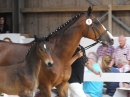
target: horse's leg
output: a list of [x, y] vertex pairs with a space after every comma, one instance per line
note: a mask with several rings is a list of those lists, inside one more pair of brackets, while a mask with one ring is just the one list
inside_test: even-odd
[[51, 87], [48, 86], [50, 85], [43, 85], [45, 86], [41, 85], [40, 84], [39, 89], [41, 93], [40, 97], [51, 97]]
[[56, 86], [58, 93], [59, 97], [68, 97], [68, 82], [62, 82], [62, 83], [57, 86]]

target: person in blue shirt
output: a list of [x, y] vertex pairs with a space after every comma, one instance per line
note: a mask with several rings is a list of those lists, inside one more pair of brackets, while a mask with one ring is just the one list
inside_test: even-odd
[[[102, 97], [103, 82], [88, 81], [84, 81], [83, 84], [83, 89], [85, 93], [87, 96], [88, 97]], [[95, 52], [92, 52], [88, 53], [88, 64], [92, 65], [92, 66], [95, 71], [102, 72], [100, 65], [96, 62], [98, 62], [98, 56]], [[84, 73], [92, 73], [92, 71], [88, 70]]]
[[[110, 64], [112, 60], [112, 56], [108, 54], [106, 55], [104, 55], [102, 59], [102, 64], [101, 62], [102, 66], [101, 65], [102, 69], [103, 72], [112, 73], [120, 73], [118, 69], [111, 66], [111, 64]], [[107, 94], [103, 94], [103, 97], [112, 97], [114, 94], [116, 90], [116, 88], [120, 87], [119, 86], [119, 82], [105, 82], [106, 86], [106, 90], [107, 88], [106, 93]]]

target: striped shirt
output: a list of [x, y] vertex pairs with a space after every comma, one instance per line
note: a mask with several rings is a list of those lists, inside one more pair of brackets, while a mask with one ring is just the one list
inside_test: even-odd
[[103, 45], [99, 46], [97, 50], [97, 54], [99, 57], [103, 57], [104, 55], [108, 54], [112, 55], [114, 52], [115, 48], [112, 46], [111, 45], [106, 48], [106, 50], [103, 50], [103, 46], [101, 46]]
[[130, 60], [130, 49], [129, 45], [126, 44], [123, 48], [120, 48], [120, 46], [117, 47], [114, 52], [112, 56], [113, 57], [115, 61], [115, 65], [117, 66], [118, 64], [117, 63], [120, 58], [126, 58], [129, 62]]

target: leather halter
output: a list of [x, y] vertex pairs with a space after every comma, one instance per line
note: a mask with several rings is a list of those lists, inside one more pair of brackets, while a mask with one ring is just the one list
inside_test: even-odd
[[[96, 42], [86, 47], [83, 48], [88, 49], [100, 42], [101, 44], [102, 42], [101, 37], [102, 39], [103, 35], [109, 30], [105, 30], [102, 34], [101, 32], [101, 35], [98, 29], [94, 27], [93, 23], [93, 21], [91, 25], [88, 25], [87, 34], [89, 33], [89, 28], [91, 27], [93, 31], [95, 36]], [[88, 19], [88, 15], [87, 12], [85, 12], [85, 15]], [[97, 38], [96, 32], [97, 33], [99, 34], [99, 37]], [[96, 18], [91, 18], [93, 19], [89, 18], [92, 20]]]

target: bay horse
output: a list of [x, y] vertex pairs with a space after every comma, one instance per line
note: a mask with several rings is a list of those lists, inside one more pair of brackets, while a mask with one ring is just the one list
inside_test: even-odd
[[[44, 66], [45, 67], [41, 66], [41, 69], [39, 75], [39, 88], [41, 92], [41, 97], [51, 97], [51, 88], [55, 86], [56, 87], [58, 91], [59, 97], [68, 97], [68, 81], [70, 77], [71, 73], [71, 64], [68, 62], [71, 61], [73, 55], [76, 49], [79, 44], [82, 37], [88, 38], [98, 42], [106, 44], [107, 43], [109, 43], [111, 46], [113, 43], [113, 37], [110, 33], [100, 22], [92, 13], [92, 9], [93, 8], [89, 7], [87, 12], [76, 15], [76, 16], [68, 21], [64, 24], [59, 27], [53, 32], [49, 34], [46, 38], [47, 43], [50, 48], [51, 57], [52, 57], [54, 64], [53, 66], [49, 68]], [[86, 44], [88, 44], [87, 42], [86, 40]]]
[[[67, 97], [68, 85], [68, 79], [70, 78], [71, 72], [71, 64], [69, 64], [70, 59], [71, 61], [72, 56], [76, 49], [79, 44], [81, 38], [84, 37], [92, 39], [96, 41], [104, 43], [109, 42], [112, 46], [113, 42], [113, 37], [98, 20], [92, 13], [92, 9], [93, 8], [89, 7], [87, 12], [76, 15], [75, 17], [68, 21], [64, 24], [59, 27], [54, 32], [50, 34], [46, 37], [47, 45], [48, 45], [50, 49], [50, 53], [54, 63], [55, 64], [50, 66], [41, 65], [39, 76], [39, 87], [38, 87], [40, 90], [42, 95], [40, 96], [45, 97], [51, 97], [51, 88], [55, 86], [57, 87], [59, 95], [59, 97]], [[0, 42], [0, 65], [14, 65], [12, 64], [18, 62], [18, 60], [22, 60], [27, 50], [33, 42], [24, 45], [22, 44], [18, 44], [10, 43]], [[45, 64], [43, 60], [41, 63], [44, 64]]]
[[41, 61], [45, 63], [43, 65], [51, 64], [49, 63], [53, 64], [53, 62], [50, 55], [48, 46], [46, 44], [45, 40], [40, 38], [35, 37], [35, 42], [33, 43], [29, 49], [27, 54], [23, 62], [20, 62], [16, 64], [7, 66], [1, 66], [0, 69], [0, 92], [13, 95], [19, 95], [21, 97], [32, 97], [34, 91], [38, 86], [39, 84], [38, 77], [40, 70], [41, 65]]

